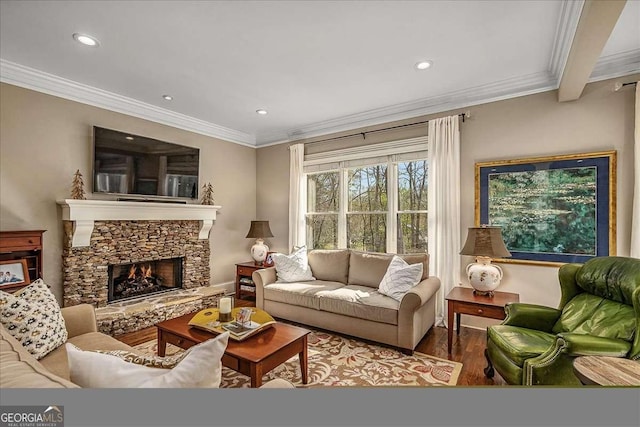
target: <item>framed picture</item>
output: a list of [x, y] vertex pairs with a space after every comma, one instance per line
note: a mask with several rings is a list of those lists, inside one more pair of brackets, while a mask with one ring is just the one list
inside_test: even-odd
[[271, 251], [266, 253], [268, 254], [267, 255], [263, 265], [266, 267], [270, 267], [274, 265], [274, 260], [273, 262], [272, 254], [276, 252]]
[[475, 226], [483, 224], [502, 227], [502, 236], [513, 257], [496, 260], [500, 262], [552, 265], [574, 262], [582, 263], [593, 257], [615, 255], [616, 251], [616, 151], [601, 152], [475, 163]]
[[9, 288], [29, 284], [30, 280], [27, 267], [27, 263], [25, 259], [18, 259], [14, 260], [10, 260], [0, 261], [0, 288]]

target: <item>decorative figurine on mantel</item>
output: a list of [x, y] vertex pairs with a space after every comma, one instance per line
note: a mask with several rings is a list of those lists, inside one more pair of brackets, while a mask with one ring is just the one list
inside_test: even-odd
[[78, 200], [84, 200], [86, 199], [85, 195], [83, 178], [78, 168], [75, 174], [73, 179], [71, 193], [71, 198]]
[[206, 183], [208, 184], [203, 185], [203, 194], [201, 204], [204, 205], [214, 205], [213, 191], [212, 184], [210, 183]]

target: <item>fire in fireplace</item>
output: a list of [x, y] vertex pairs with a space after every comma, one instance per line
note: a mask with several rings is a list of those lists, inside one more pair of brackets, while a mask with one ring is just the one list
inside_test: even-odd
[[155, 294], [177, 289], [182, 287], [182, 257], [178, 258], [144, 261], [133, 263], [109, 265], [108, 271], [109, 275], [109, 282], [108, 303]]

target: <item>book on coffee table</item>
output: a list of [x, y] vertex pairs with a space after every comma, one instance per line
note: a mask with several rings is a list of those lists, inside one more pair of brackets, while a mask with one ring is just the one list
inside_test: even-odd
[[[238, 341], [242, 341], [270, 327], [276, 323], [275, 319], [263, 310], [255, 308], [251, 308], [253, 312], [249, 321], [242, 323], [235, 320], [228, 322], [219, 322], [219, 310], [216, 308], [201, 309], [187, 324], [193, 327], [213, 333], [218, 334], [228, 331], [231, 339]], [[241, 307], [237, 307], [232, 310], [232, 318], [235, 319], [237, 314]]]

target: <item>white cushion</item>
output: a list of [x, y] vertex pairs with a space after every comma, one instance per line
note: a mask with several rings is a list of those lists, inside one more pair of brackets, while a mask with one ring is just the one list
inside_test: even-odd
[[69, 343], [66, 344], [69, 363], [71, 381], [84, 388], [216, 388], [220, 386], [222, 367], [221, 359], [228, 344], [229, 333], [226, 332], [190, 348], [185, 356], [171, 369], [165, 369], [145, 366], [129, 362], [113, 355], [81, 350]]
[[37, 359], [41, 359], [59, 346], [66, 342], [68, 335], [59, 304], [47, 285], [41, 279], [37, 280], [13, 294], [0, 291], [0, 321], [11, 335], [28, 351]]
[[280, 253], [275, 253], [272, 255], [274, 262], [278, 281], [283, 282], [291, 282], [315, 280], [308, 262], [306, 246], [304, 246], [295, 250], [291, 255], [287, 255]]
[[394, 255], [380, 284], [378, 290], [379, 293], [386, 295], [400, 302], [402, 298], [412, 287], [417, 285], [420, 281], [422, 276], [423, 267], [423, 263], [413, 264], [409, 264], [399, 257]]

